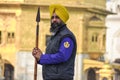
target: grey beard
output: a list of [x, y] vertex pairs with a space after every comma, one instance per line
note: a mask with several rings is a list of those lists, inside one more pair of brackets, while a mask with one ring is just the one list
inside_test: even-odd
[[58, 31], [62, 24], [60, 23], [51, 23], [51, 25], [50, 32], [55, 33]]

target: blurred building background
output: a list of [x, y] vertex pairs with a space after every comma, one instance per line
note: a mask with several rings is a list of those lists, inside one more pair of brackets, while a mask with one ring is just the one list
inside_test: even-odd
[[120, 36], [120, 22], [119, 24], [120, 18], [120, 0], [107, 0], [106, 7], [107, 10], [112, 12], [115, 14], [109, 15], [107, 16], [106, 19], [107, 32], [106, 43], [107, 44], [106, 47], [106, 53], [105, 55], [106, 57], [109, 62], [114, 68], [115, 73], [114, 74], [114, 78], [112, 79], [116, 80], [120, 80], [120, 42], [119, 44]]
[[119, 55], [120, 57], [120, 47], [119, 49], [120, 45], [119, 41], [120, 39], [120, 22], [119, 24], [120, 18], [120, 0], [108, 0], [107, 5], [106, 3], [107, 7], [107, 11], [108, 10], [114, 13], [115, 14], [110, 15], [109, 14], [106, 18], [107, 34], [107, 38], [106, 45], [107, 43], [106, 51], [109, 56], [108, 59], [109, 57], [110, 62], [113, 62], [116, 58], [120, 58]]
[[[39, 49], [40, 47], [44, 53], [46, 46], [46, 45], [51, 35], [49, 31], [50, 25], [50, 20], [48, 8], [49, 5], [55, 3], [59, 3], [65, 6], [68, 10], [70, 15], [70, 19], [67, 23], [68, 27], [72, 30], [75, 35], [77, 39], [77, 46], [78, 44], [75, 66], [75, 73], [74, 80], [120, 80], [120, 48], [119, 50], [120, 42], [119, 44], [120, 36], [120, 26], [119, 20], [120, 4], [120, 0], [67, 0], [0, 0], [0, 55], [1, 53], [0, 60], [0, 80], [33, 80], [34, 74], [34, 59], [32, 55], [31, 54], [32, 49], [35, 47], [36, 27], [37, 23], [36, 22], [36, 16], [38, 7], [40, 6], [40, 12], [41, 20], [39, 24], [40, 26], [39, 45]], [[42, 76], [41, 65], [38, 65], [38, 75], [37, 80], [42, 80]]]

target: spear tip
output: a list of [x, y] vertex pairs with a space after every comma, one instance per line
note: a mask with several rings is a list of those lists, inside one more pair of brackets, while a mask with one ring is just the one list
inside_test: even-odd
[[36, 18], [36, 22], [40, 22], [40, 7], [38, 7], [37, 15]]

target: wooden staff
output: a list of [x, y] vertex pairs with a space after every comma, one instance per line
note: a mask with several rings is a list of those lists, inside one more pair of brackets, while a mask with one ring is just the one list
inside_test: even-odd
[[[40, 16], [40, 7], [38, 7], [38, 10], [36, 18], [37, 25], [36, 30], [36, 48], [38, 48], [38, 43], [39, 45], [38, 39], [39, 41], [39, 28]], [[37, 80], [37, 60], [35, 59], [34, 72], [34, 80]]]

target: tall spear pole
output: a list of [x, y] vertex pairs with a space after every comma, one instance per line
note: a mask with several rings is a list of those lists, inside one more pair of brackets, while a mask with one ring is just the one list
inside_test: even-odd
[[[40, 16], [40, 7], [38, 7], [38, 10], [36, 18], [37, 25], [36, 30], [36, 48], [38, 48], [38, 44], [40, 43], [38, 43], [39, 37], [39, 28]], [[34, 72], [34, 80], [37, 80], [37, 60], [35, 59]]]

